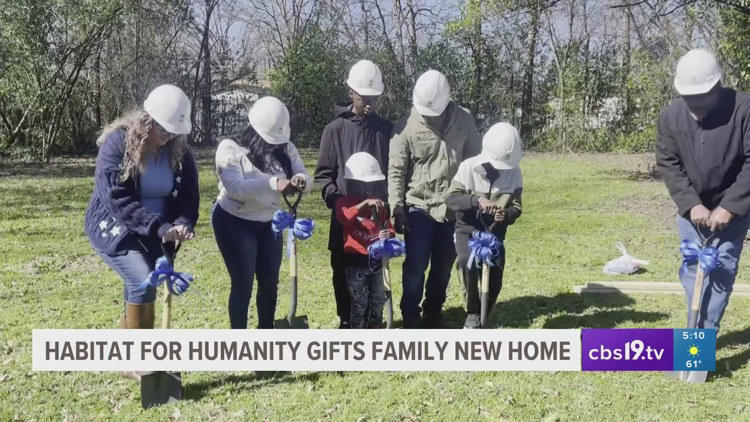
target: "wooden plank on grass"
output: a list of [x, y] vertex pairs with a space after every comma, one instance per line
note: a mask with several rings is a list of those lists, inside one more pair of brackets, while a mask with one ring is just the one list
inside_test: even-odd
[[[666, 282], [634, 281], [597, 281], [588, 283], [589, 286], [596, 286], [620, 288], [635, 289], [658, 290], [677, 290], [682, 291], [682, 285], [678, 282]], [[735, 283], [733, 291], [741, 291], [750, 292], [750, 284]]]
[[[683, 289], [680, 283], [674, 282], [639, 282], [635, 281], [629, 282], [621, 282], [600, 281], [596, 282], [591, 282], [584, 285], [575, 285], [573, 290], [577, 293], [607, 294], [608, 293], [628, 293], [635, 294], [639, 293], [648, 294], [683, 294]], [[750, 296], [750, 284], [735, 284], [734, 288], [733, 295], [744, 296]]]

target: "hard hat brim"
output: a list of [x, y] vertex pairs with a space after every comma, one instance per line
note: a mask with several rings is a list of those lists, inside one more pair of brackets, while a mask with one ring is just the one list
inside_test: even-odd
[[347, 86], [360, 96], [380, 96], [383, 92], [383, 88], [378, 89], [376, 88], [356, 88], [352, 86], [352, 84], [347, 81]]
[[259, 131], [253, 127], [253, 128], [264, 141], [270, 144], [276, 145], [280, 145], [289, 142], [289, 136], [283, 136], [275, 137], [265, 132]]
[[413, 105], [416, 110], [420, 115], [432, 117], [438, 116], [442, 114], [448, 106], [450, 100], [444, 104], [439, 110], [439, 112], [437, 108], [431, 108], [423, 106], [419, 104], [415, 101], [413, 101]]
[[364, 182], [373, 182], [382, 181], [386, 179], [385, 175], [381, 174], [379, 175], [373, 175], [362, 177], [354, 177], [350, 174], [347, 178], [346, 176], [345, 179], [354, 180]]
[[191, 133], [192, 126], [189, 120], [181, 124], [171, 124], [167, 122], [162, 121], [151, 115], [154, 120], [167, 131], [172, 134], [179, 135], [186, 135]]
[[480, 154], [481, 159], [477, 162], [482, 163], [488, 163], [494, 168], [498, 170], [508, 170], [516, 168], [518, 165], [517, 161], [515, 164], [501, 160], [496, 159], [488, 155]]
[[719, 76], [706, 83], [698, 85], [691, 85], [681, 84], [675, 78], [674, 85], [678, 93], [683, 96], [698, 95], [705, 94], [711, 91], [721, 79]]

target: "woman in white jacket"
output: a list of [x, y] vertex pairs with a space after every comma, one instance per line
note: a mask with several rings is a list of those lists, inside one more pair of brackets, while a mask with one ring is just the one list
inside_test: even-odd
[[256, 276], [258, 281], [256, 304], [258, 311], [258, 328], [273, 328], [279, 270], [281, 264], [283, 241], [282, 237], [273, 233], [271, 222], [275, 211], [281, 207], [282, 200], [281, 195], [306, 190], [311, 186], [310, 177], [297, 150], [290, 141], [289, 111], [281, 101], [273, 97], [263, 97], [257, 101], [249, 111], [250, 126], [243, 132], [239, 144], [232, 139], [225, 139], [219, 144], [216, 154], [216, 169], [219, 179], [219, 194], [212, 213], [212, 222], [216, 240], [231, 279], [231, 288], [228, 306], [231, 328], [247, 329], [247, 318], [253, 281]]

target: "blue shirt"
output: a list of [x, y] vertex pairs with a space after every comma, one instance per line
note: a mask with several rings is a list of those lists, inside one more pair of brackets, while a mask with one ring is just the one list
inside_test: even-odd
[[170, 166], [170, 151], [168, 147], [161, 147], [155, 154], [147, 159], [144, 173], [140, 176], [140, 194], [142, 205], [151, 211], [163, 215], [165, 210], [167, 197], [171, 194], [174, 188], [173, 183], [173, 179], [174, 175]]

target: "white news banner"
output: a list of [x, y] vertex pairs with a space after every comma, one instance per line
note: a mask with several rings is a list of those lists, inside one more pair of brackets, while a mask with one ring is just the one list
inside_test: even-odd
[[33, 333], [32, 369], [36, 371], [121, 371], [125, 370], [222, 371], [278, 370], [287, 371], [581, 371], [581, 331], [577, 329], [458, 330], [262, 330], [156, 329], [152, 330], [96, 329], [35, 329]]

